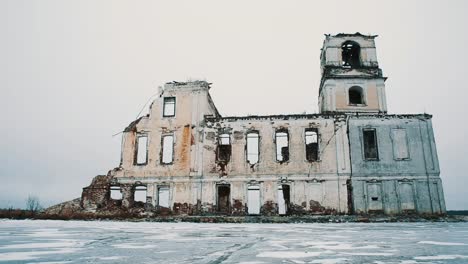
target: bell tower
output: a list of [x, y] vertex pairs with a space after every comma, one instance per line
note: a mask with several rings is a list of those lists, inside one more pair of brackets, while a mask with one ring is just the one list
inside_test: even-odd
[[339, 112], [352, 113], [387, 113], [385, 89], [385, 83], [386, 77], [383, 77], [382, 72], [378, 65], [376, 53], [375, 40], [376, 35], [348, 34], [341, 33], [336, 35], [325, 35], [325, 39], [321, 52], [321, 80], [319, 92], [319, 113]]

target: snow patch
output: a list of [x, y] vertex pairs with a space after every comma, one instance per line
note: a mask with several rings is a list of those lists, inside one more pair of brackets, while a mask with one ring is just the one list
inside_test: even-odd
[[103, 261], [108, 260], [116, 260], [123, 259], [123, 257], [119, 256], [110, 256], [108, 257], [100, 257], [97, 259], [101, 260], [105, 260]]
[[343, 258], [336, 258], [334, 259], [318, 259], [311, 262], [311, 263], [318, 264], [336, 264], [347, 261], [349, 259]]
[[437, 245], [454, 246], [467, 246], [468, 244], [462, 243], [450, 242], [446, 242], [430, 241], [421, 241], [417, 243], [420, 244], [424, 244]]
[[40, 251], [20, 252], [16, 252], [0, 253], [0, 261], [13, 261], [26, 260], [30, 260], [38, 258], [43, 255], [64, 254], [73, 253], [79, 250], [80, 249], [76, 249], [69, 248], [65, 249], [62, 249], [50, 251]]
[[345, 252], [347, 253], [342, 253], [347, 255], [362, 256], [390, 256], [394, 255], [393, 253], [379, 252]]
[[45, 261], [41, 262], [30, 262], [27, 264], [58, 264], [71, 263], [71, 261]]
[[426, 256], [414, 257], [414, 259], [421, 260], [445, 260], [462, 259], [468, 259], [468, 256], [464, 255], [438, 255], [434, 256]]
[[147, 244], [129, 243], [125, 243], [123, 244], [118, 244], [112, 245], [113, 247], [123, 249], [144, 249], [155, 248], [158, 246], [156, 245]]
[[262, 252], [255, 257], [272, 258], [304, 258], [318, 256], [322, 253], [320, 252], [312, 252], [292, 251], [277, 251], [271, 252], [273, 251], [269, 251], [265, 252]]
[[49, 243], [34, 243], [14, 244], [4, 246], [0, 246], [0, 249], [29, 249], [50, 248], [58, 248], [71, 247], [80, 246], [79, 243], [73, 242], [53, 242]]
[[373, 245], [359, 246], [355, 247], [351, 244], [343, 243], [342, 244], [332, 245], [317, 245], [312, 247], [315, 248], [325, 249], [334, 250], [345, 250], [364, 249], [377, 249], [380, 247]]

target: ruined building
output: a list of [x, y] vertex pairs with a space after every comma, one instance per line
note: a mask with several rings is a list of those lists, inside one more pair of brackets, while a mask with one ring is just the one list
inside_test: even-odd
[[364, 214], [371, 213], [400, 214], [405, 213], [444, 214], [446, 210], [431, 119], [429, 114], [387, 114], [385, 80], [376, 58], [375, 36], [356, 34], [326, 35], [321, 52], [321, 80], [319, 88], [319, 113], [286, 115], [222, 117], [209, 94], [210, 84], [203, 81], [166, 83], [155, 101], [150, 106], [149, 114], [134, 121], [124, 130], [120, 165], [104, 176], [97, 176], [89, 187], [84, 188], [81, 203], [87, 210], [103, 210], [108, 207], [133, 208], [138, 207], [155, 213], [200, 215], [205, 214], [250, 215], [327, 214]]

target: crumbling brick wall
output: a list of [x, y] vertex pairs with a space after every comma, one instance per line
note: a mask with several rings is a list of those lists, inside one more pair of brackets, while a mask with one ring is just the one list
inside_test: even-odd
[[94, 177], [91, 183], [88, 187], [83, 188], [80, 206], [84, 209], [89, 210], [95, 210], [106, 206], [110, 198], [110, 185], [112, 177], [111, 175], [99, 175]]

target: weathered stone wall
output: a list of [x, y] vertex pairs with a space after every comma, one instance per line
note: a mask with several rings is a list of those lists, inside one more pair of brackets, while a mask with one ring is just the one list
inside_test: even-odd
[[83, 189], [81, 200], [81, 205], [82, 207], [90, 210], [94, 210], [105, 207], [110, 197], [110, 183], [112, 176], [108, 175], [99, 175], [94, 178], [89, 186], [84, 188]]
[[[445, 213], [445, 205], [439, 173], [439, 166], [430, 116], [426, 115], [410, 116], [401, 115], [397, 116], [382, 115], [384, 116], [367, 116], [351, 117], [349, 121], [349, 134], [351, 146], [351, 153], [354, 206], [356, 213], [367, 213], [373, 210], [382, 211], [388, 214], [407, 213], [418, 213], [441, 214]], [[375, 129], [377, 137], [378, 155], [378, 160], [365, 160], [362, 129]], [[402, 144], [392, 137], [394, 129], [404, 130], [406, 134], [406, 139]], [[403, 147], [406, 157], [402, 159], [398, 158], [398, 150]]]

